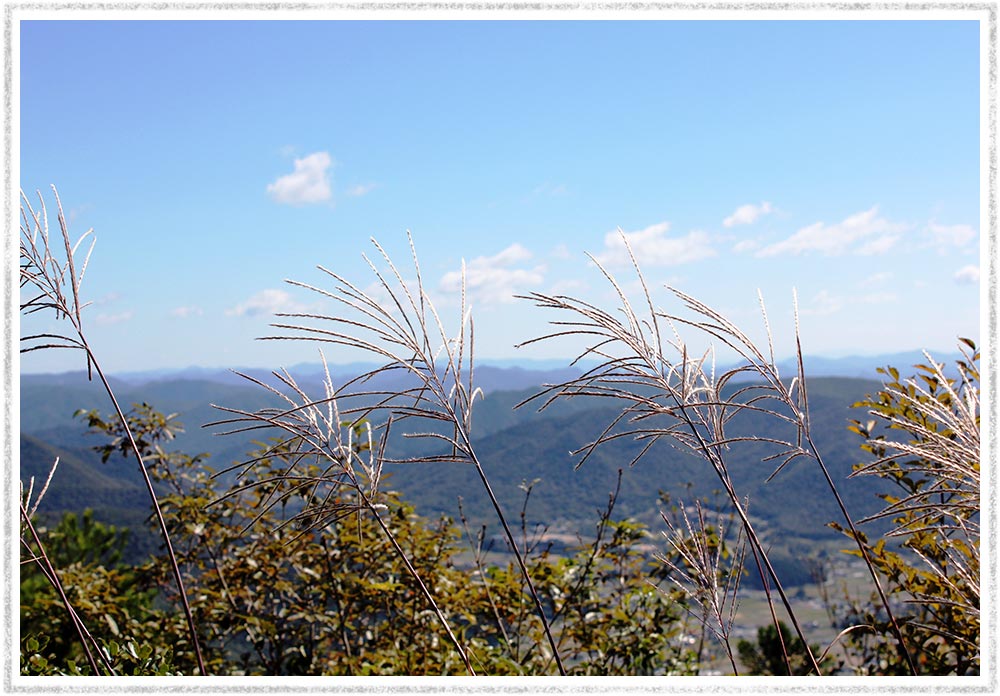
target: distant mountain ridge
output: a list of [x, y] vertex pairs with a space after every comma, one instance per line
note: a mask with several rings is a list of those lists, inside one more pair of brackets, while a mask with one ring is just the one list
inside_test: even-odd
[[[113, 387], [131, 389], [150, 384], [182, 380], [186, 381], [248, 386], [250, 382], [243, 375], [267, 382], [273, 382], [273, 370], [260, 368], [237, 368], [231, 369], [191, 367], [175, 370], [159, 370], [117, 373], [113, 375]], [[581, 373], [580, 368], [557, 364], [545, 369], [537, 366], [477, 364], [475, 368], [475, 385], [485, 391], [519, 389], [573, 378]], [[28, 374], [21, 375], [21, 384], [38, 384], [78, 386], [87, 382], [86, 371]], [[365, 373], [377, 369], [380, 365], [365, 363], [329, 365], [330, 375], [336, 385], [340, 385]], [[288, 373], [298, 382], [309, 385], [318, 383], [326, 376], [322, 363], [303, 363], [287, 368]], [[401, 370], [387, 371], [365, 383], [369, 387], [384, 388], [398, 386], [405, 373]]]
[[[595, 438], [614, 416], [615, 403], [603, 399], [577, 398], [560, 402], [538, 414], [536, 404], [514, 410], [514, 406], [535, 393], [542, 382], [568, 378], [569, 372], [480, 367], [476, 375], [491, 387], [475, 407], [474, 445], [508, 514], [517, 515], [524, 497], [523, 484], [536, 480], [526, 518], [527, 524], [548, 523], [563, 533], [589, 534], [615, 483], [619, 467], [625, 469], [618, 511], [658, 529], [659, 490], [675, 499], [710, 495], [719, 483], [705, 463], [666, 444], [656, 446], [634, 469], [628, 466], [642, 444], [625, 438], [605, 447], [578, 470], [571, 452]], [[24, 375], [21, 381], [21, 478], [44, 475], [56, 455], [62, 461], [44, 510], [51, 514], [90, 506], [100, 510], [99, 519], [143, 531], [148, 510], [134, 462], [123, 460], [102, 464], [92, 449], [97, 440], [73, 414], [78, 409], [110, 410], [105, 394], [81, 372], [62, 375]], [[118, 377], [115, 384], [121, 404], [144, 402], [165, 413], [176, 412], [186, 428], [171, 447], [190, 454], [210, 453], [209, 465], [217, 470], [245, 459], [262, 433], [218, 437], [218, 430], [200, 426], [225, 417], [211, 403], [253, 410], [274, 403], [274, 396], [242, 379], [230, 382], [185, 378], [163, 378], [136, 384]], [[767, 484], [763, 483], [772, 469], [753, 448], [741, 448], [732, 455], [733, 475], [741, 490], [751, 495], [751, 515], [762, 521], [762, 529], [777, 545], [806, 544], [837, 537], [825, 525], [839, 516], [820, 473], [812, 462], [800, 461]], [[811, 414], [818, 443], [851, 509], [860, 517], [879, 508], [880, 481], [869, 479], [845, 479], [861, 456], [858, 438], [846, 430], [851, 404], [880, 388], [880, 382], [869, 379], [813, 377], [810, 381]], [[387, 486], [400, 491], [424, 516], [457, 516], [459, 496], [472, 524], [497, 524], [472, 467], [458, 464], [386, 464]], [[389, 455], [403, 458], [420, 453], [421, 441], [390, 441]], [[310, 394], [321, 395], [318, 376], [295, 370]], [[749, 430], [773, 427], [766, 423], [746, 423]], [[908, 365], [896, 361], [904, 375]]]
[[[571, 367], [569, 360], [489, 359], [476, 362], [477, 385], [486, 391], [517, 389], [566, 379], [596, 365], [595, 360], [583, 360]], [[803, 356], [807, 377], [852, 377], [877, 379], [877, 368], [892, 365], [905, 374], [912, 365], [927, 362], [922, 350], [910, 350], [892, 353], [871, 355], [854, 355], [841, 357]], [[254, 367], [225, 368], [190, 366], [190, 367], [118, 372], [111, 375], [119, 384], [136, 386], [151, 382], [180, 379], [235, 384], [247, 384], [246, 380], [235, 373], [239, 372], [260, 379], [269, 379], [273, 370]], [[379, 367], [375, 362], [354, 362], [328, 365], [335, 382], [342, 382]], [[22, 381], [57, 383], [76, 383], [87, 380], [85, 371], [21, 374]], [[324, 373], [322, 363], [299, 363], [286, 368], [293, 377], [309, 382], [321, 379]], [[782, 375], [794, 375], [798, 365], [794, 358], [787, 358], [777, 364]], [[941, 353], [929, 351], [933, 359], [949, 365], [962, 356], [957, 352]], [[728, 370], [733, 365], [719, 365], [716, 372]]]
[[[477, 452], [508, 515], [517, 517], [525, 497], [524, 486], [534, 483], [525, 518], [526, 525], [547, 524], [562, 535], [589, 535], [615, 484], [619, 469], [624, 469], [617, 514], [637, 519], [660, 530], [661, 491], [673, 500], [709, 496], [719, 485], [712, 469], [699, 459], [665, 444], [654, 447], [636, 467], [628, 466], [642, 444], [625, 438], [602, 448], [578, 470], [578, 457], [569, 454], [594, 439], [616, 414], [613, 401], [583, 397], [559, 402], [539, 414], [536, 403], [514, 409], [543, 385], [571, 380], [594, 363], [569, 367], [560, 362], [496, 364], [486, 361], [476, 366], [475, 382], [487, 395], [476, 404], [473, 435]], [[97, 519], [133, 529], [130, 551], [136, 558], [155, 550], [157, 541], [145, 523], [149, 513], [146, 494], [134, 462], [115, 458], [104, 464], [93, 450], [96, 439], [74, 412], [96, 408], [107, 414], [111, 407], [100, 385], [82, 371], [56, 374], [24, 374], [20, 381], [20, 479], [42, 479], [57, 456], [61, 463], [41, 511], [51, 520], [64, 512], [93, 508]], [[230, 370], [190, 368], [117, 374], [110, 379], [122, 406], [143, 402], [164, 413], [176, 413], [186, 429], [170, 447], [191, 454], [208, 453], [215, 471], [244, 460], [266, 433], [219, 436], [220, 429], [202, 427], [227, 416], [211, 404], [253, 410], [277, 403], [274, 396]], [[874, 478], [846, 479], [853, 465], [863, 458], [858, 437], [846, 430], [851, 404], [880, 389], [879, 367], [894, 366], [905, 376], [914, 373], [912, 365], [927, 362], [922, 351], [909, 351], [888, 355], [805, 359], [814, 429], [819, 447], [851, 512], [859, 518], [877, 511], [883, 505], [877, 494], [890, 492], [885, 482]], [[826, 524], [839, 519], [839, 512], [815, 462], [799, 461], [765, 485], [773, 467], [762, 462], [764, 453], [741, 446], [732, 452], [732, 476], [742, 494], [750, 495], [750, 513], [759, 523], [759, 531], [795, 566], [796, 556], [839, 538]], [[425, 516], [458, 516], [458, 502], [472, 525], [497, 525], [473, 467], [457, 464], [386, 464], [386, 487], [397, 490]], [[385, 372], [353, 389], [393, 392], [413, 385], [412, 376], [398, 370]], [[308, 395], [322, 396], [323, 365], [303, 363], [288, 369]], [[393, 438], [388, 453], [402, 459], [420, 454], [426, 442]], [[337, 386], [376, 366], [371, 364], [330, 365]], [[271, 384], [275, 380], [266, 369], [240, 370]], [[780, 374], [790, 378], [798, 369], [794, 361], [779, 362]], [[768, 422], [747, 422], [748, 431], [768, 431]], [[959, 354], [934, 355], [933, 359], [950, 365]]]

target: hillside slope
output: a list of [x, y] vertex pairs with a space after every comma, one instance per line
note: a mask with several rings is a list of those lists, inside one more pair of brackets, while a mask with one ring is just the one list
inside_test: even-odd
[[[514, 410], [514, 406], [535, 392], [535, 387], [516, 391], [493, 391], [475, 406], [474, 437], [477, 450], [509, 520], [516, 523], [524, 500], [523, 483], [534, 483], [526, 515], [527, 525], [548, 524], [553, 530], [588, 536], [624, 468], [617, 514], [631, 516], [659, 530], [660, 491], [676, 500], [710, 496], [721, 486], [712, 469], [705, 462], [664, 442], [656, 444], [635, 467], [628, 466], [643, 444], [624, 438], [599, 449], [582, 467], [571, 453], [591, 441], [617, 415], [612, 401], [581, 398], [558, 403], [540, 414], [530, 405]], [[77, 408], [105, 408], [105, 397], [87, 383], [60, 384], [55, 380], [29, 379], [22, 383], [21, 477], [44, 475], [55, 456], [60, 456], [61, 466], [43, 508], [49, 514], [94, 507], [104, 521], [131, 526], [140, 536], [149, 508], [134, 461], [113, 459], [103, 465], [90, 448], [97, 442], [72, 415]], [[771, 451], [754, 445], [735, 446], [729, 454], [730, 473], [739, 492], [750, 497], [750, 511], [767, 538], [780, 545], [838, 538], [825, 524], [842, 518], [816, 462], [799, 460], [765, 484], [774, 466], [760, 461]], [[219, 403], [253, 409], [270, 403], [268, 395], [257, 387], [187, 379], [168, 379], [137, 385], [120, 385], [122, 402], [144, 401], [165, 412], [176, 412], [188, 430], [175, 441], [174, 448], [190, 453], [208, 452], [215, 470], [242, 459], [262, 434], [219, 437], [199, 425], [222, 416], [208, 404]], [[861, 454], [858, 439], [846, 430], [851, 404], [879, 388], [877, 381], [840, 378], [816, 378], [809, 381], [813, 427], [818, 446], [851, 512], [858, 518], [879, 508], [880, 480], [846, 478]], [[497, 532], [495, 515], [473, 467], [459, 464], [387, 464], [388, 487], [399, 490], [424, 516], [458, 516], [458, 500], [474, 525], [485, 524]], [[770, 421], [751, 418], [734, 424], [734, 432], [785, 435]], [[425, 451], [428, 444], [399, 438], [390, 443], [390, 454], [403, 457]]]

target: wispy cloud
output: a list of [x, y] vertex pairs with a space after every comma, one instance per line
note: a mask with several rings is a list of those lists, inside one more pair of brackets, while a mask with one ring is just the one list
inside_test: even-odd
[[903, 224], [891, 222], [879, 216], [877, 206], [866, 211], [855, 214], [834, 225], [827, 225], [821, 222], [802, 228], [785, 240], [766, 246], [757, 252], [757, 257], [767, 257], [785, 254], [797, 255], [810, 252], [831, 256], [849, 253], [868, 255], [885, 253], [897, 242], [901, 233], [907, 228]]
[[255, 294], [245, 301], [230, 309], [226, 310], [226, 314], [230, 316], [256, 316], [266, 314], [274, 314], [280, 312], [298, 312], [306, 309], [303, 305], [295, 301], [287, 291], [279, 289], [265, 289]]
[[823, 288], [806, 302], [800, 302], [800, 313], [805, 316], [827, 316], [840, 312], [847, 306], [853, 306], [887, 304], [896, 302], [900, 299], [896, 293], [883, 291], [860, 294], [842, 295], [836, 295]]
[[978, 232], [972, 227], [964, 224], [954, 225], [940, 225], [931, 220], [925, 229], [929, 245], [935, 248], [942, 254], [952, 250], [960, 250], [968, 247], [976, 239]]
[[[623, 233], [634, 254], [640, 260], [644, 267], [670, 266], [683, 264], [714, 256], [716, 252], [710, 245], [707, 233], [696, 229], [681, 237], [669, 237], [670, 222], [662, 222], [647, 227], [641, 230]], [[601, 264], [610, 267], [622, 267], [632, 264], [620, 230], [605, 234], [605, 251], [595, 257]]]
[[87, 203], [86, 203], [70, 208], [66, 215], [68, 224], [72, 224], [84, 213], [94, 208], [93, 204]]
[[976, 265], [967, 265], [957, 271], [953, 276], [955, 281], [960, 284], [977, 284], [980, 280], [980, 268]]
[[200, 307], [194, 306], [182, 306], [171, 309], [169, 315], [176, 318], [184, 319], [195, 316], [199, 316], [203, 315], [203, 311]]
[[[392, 292], [389, 291], [381, 282], [376, 280], [368, 284], [363, 290], [364, 295], [382, 306], [388, 307], [394, 305], [393, 293], [401, 292], [401, 289], [394, 283], [390, 285]], [[415, 276], [408, 277], [403, 275], [402, 280], [403, 285], [416, 297], [417, 293], [418, 284]], [[430, 298], [436, 305], [440, 303], [440, 298], [435, 296]]]
[[855, 253], [862, 256], [867, 256], [880, 255], [889, 251], [896, 243], [899, 239], [899, 235], [893, 234], [886, 234], [888, 235], [877, 236], [858, 247]]
[[750, 204], [743, 205], [739, 207], [729, 216], [723, 220], [723, 226], [728, 228], [739, 225], [752, 224], [762, 216], [770, 213], [774, 210], [771, 204], [765, 201], [758, 205]]
[[737, 253], [737, 254], [750, 252], [759, 248], [761, 244], [757, 239], [746, 239], [740, 241], [733, 245], [732, 249], [733, 253]]
[[345, 195], [352, 197], [360, 197], [369, 193], [377, 187], [377, 184], [371, 183], [361, 184], [352, 186], [345, 191]]
[[276, 202], [284, 204], [299, 205], [325, 202], [332, 200], [332, 191], [328, 170], [333, 162], [328, 152], [321, 151], [294, 160], [294, 171], [279, 178], [267, 186], [267, 191]]
[[811, 299], [805, 302], [800, 302], [799, 310], [802, 315], [821, 316], [830, 315], [838, 312], [844, 307], [844, 298], [833, 295], [829, 291], [824, 289], [815, 294]]
[[95, 306], [107, 305], [115, 302], [122, 298], [119, 293], [113, 291], [97, 299], [92, 302]]
[[871, 275], [859, 282], [859, 287], [871, 287], [881, 285], [889, 281], [893, 276], [892, 272], [884, 271], [880, 271]]
[[568, 260], [572, 258], [572, 255], [568, 247], [565, 243], [560, 243], [554, 247], [550, 253], [551, 257], [558, 260]]
[[563, 184], [553, 184], [549, 182], [545, 182], [537, 187], [532, 191], [533, 195], [540, 196], [559, 196], [566, 195], [568, 191], [567, 187]]
[[[495, 255], [478, 257], [466, 263], [466, 290], [474, 300], [486, 303], [508, 303], [514, 301], [514, 294], [534, 289], [544, 281], [546, 268], [543, 264], [530, 267], [519, 266], [532, 258], [534, 254], [516, 242]], [[442, 290], [451, 293], [457, 292], [461, 289], [462, 277], [461, 271], [450, 271], [441, 278], [440, 285]]]
[[94, 320], [97, 325], [102, 326], [109, 326], [129, 321], [133, 318], [134, 312], [129, 310], [114, 314], [99, 314], [95, 316]]

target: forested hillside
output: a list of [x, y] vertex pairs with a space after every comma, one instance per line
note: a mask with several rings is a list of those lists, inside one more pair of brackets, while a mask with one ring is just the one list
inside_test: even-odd
[[[625, 468], [617, 510], [654, 528], [660, 528], [661, 491], [676, 500], [710, 497], [720, 484], [706, 463], [664, 442], [652, 449], [636, 467], [628, 466], [643, 445], [627, 438], [599, 450], [578, 469], [579, 457], [570, 453], [586, 445], [615, 416], [615, 407], [605, 401], [585, 398], [561, 402], [539, 413], [534, 402], [514, 408], [537, 392], [548, 373], [521, 373], [521, 378], [538, 382], [538, 386], [515, 391], [491, 391], [476, 407], [474, 435], [478, 449], [500, 500], [512, 513], [521, 509], [524, 482], [534, 483], [527, 513], [528, 525], [547, 525], [554, 531], [590, 537], [596, 515], [616, 485], [618, 468]], [[144, 488], [133, 461], [115, 455], [104, 463], [92, 448], [100, 439], [87, 433], [84, 418], [72, 416], [77, 410], [104, 409], [103, 394], [74, 374], [63, 378], [33, 376], [22, 380], [22, 478], [44, 475], [57, 455], [63, 472], [54, 480], [46, 509], [49, 516], [93, 507], [96, 519], [133, 529], [130, 548], [148, 550], [150, 530], [141, 521], [148, 513]], [[837, 539], [840, 535], [825, 525], [841, 517], [820, 473], [810, 462], [795, 462], [766, 484], [775, 465], [759, 461], [770, 452], [764, 447], [744, 445], [732, 449], [731, 470], [735, 483], [750, 496], [750, 511], [778, 547], [811, 539]], [[244, 460], [262, 434], [219, 435], [223, 429], [201, 427], [224, 416], [211, 403], [257, 408], [270, 402], [268, 394], [254, 385], [201, 380], [161, 379], [138, 385], [120, 384], [119, 399], [126, 403], [146, 403], [165, 413], [174, 413], [185, 428], [166, 448], [191, 454], [208, 453], [207, 463], [217, 471]], [[876, 495], [888, 489], [872, 479], [846, 479], [861, 456], [854, 436], [846, 430], [852, 405], [880, 387], [872, 380], [824, 377], [810, 380], [812, 415], [820, 446], [851, 511], [860, 517], [876, 512], [882, 503]], [[387, 464], [388, 484], [423, 515], [459, 517], [458, 499], [473, 526], [491, 521], [491, 504], [476, 483], [476, 471], [457, 463]], [[402, 459], [426, 449], [426, 444], [396, 436], [388, 450], [388, 456]], [[739, 426], [749, 433], [772, 427], [765, 418]], [[806, 499], [813, 503], [802, 508], [788, 503]]]

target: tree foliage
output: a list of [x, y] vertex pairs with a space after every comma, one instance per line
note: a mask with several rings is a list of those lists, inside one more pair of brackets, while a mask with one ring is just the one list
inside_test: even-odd
[[[784, 622], [779, 621], [777, 629], [771, 624], [758, 628], [756, 643], [741, 638], [736, 644], [740, 660], [750, 675], [761, 676], [801, 676], [809, 674], [812, 668], [807, 659], [804, 645], [798, 637], [793, 635]], [[819, 653], [818, 646], [812, 646], [813, 653]]]
[[[225, 480], [203, 458], [165, 449], [179, 424], [142, 403], [129, 414], [128, 423], [157, 484], [161, 506], [184, 576], [206, 664], [211, 674], [279, 675], [464, 674], [465, 668], [418, 588], [377, 524], [359, 511], [314, 525], [301, 515], [311, 494], [284, 475], [296, 453], [287, 443], [262, 442], [237, 480]], [[576, 674], [649, 674], [692, 671], [693, 657], [680, 640], [683, 611], [676, 593], [659, 590], [649, 582], [662, 575], [662, 566], [650, 559], [646, 529], [634, 522], [613, 519], [612, 506], [601, 516], [596, 540], [567, 555], [556, 555], [540, 540], [525, 545], [531, 573], [557, 635], [561, 654]], [[491, 674], [553, 674], [556, 666], [520, 571], [514, 562], [484, 565], [474, 573], [460, 560], [461, 534], [452, 519], [427, 520], [391, 490], [384, 492], [382, 516], [454, 628], [478, 671]], [[68, 562], [61, 573], [88, 627], [108, 627], [106, 645], [125, 673], [195, 672], [195, 658], [173, 606], [177, 602], [167, 560], [162, 554], [140, 569], [115, 566], [123, 535], [84, 518], [83, 526], [72, 516], [46, 535], [60, 561]], [[59, 604], [29, 589], [38, 579], [27, 574], [22, 592], [25, 673], [86, 673]], [[120, 423], [89, 411], [85, 416], [91, 428], [107, 439], [96, 447], [107, 457], [115, 456], [123, 441]], [[297, 461], [297, 476], [319, 476], [318, 464]]]
[[[173, 640], [184, 640], [186, 629], [176, 613], [155, 607], [156, 590], [150, 582], [151, 566], [129, 567], [118, 563], [126, 538], [126, 532], [93, 520], [92, 512], [88, 510], [80, 517], [68, 512], [54, 529], [40, 529], [50, 559], [58, 572], [69, 601], [104, 653], [103, 660], [118, 674], [173, 674]], [[90, 674], [76, 631], [60, 598], [41, 572], [33, 564], [23, 566], [20, 587], [21, 670], [27, 674]]]
[[[890, 367], [879, 370], [887, 379], [883, 389], [855, 406], [865, 408], [872, 419], [852, 421], [851, 430], [865, 439], [861, 447], [875, 459], [856, 466], [854, 475], [877, 476], [895, 483], [900, 493], [882, 496], [887, 507], [873, 518], [890, 518], [894, 528], [883, 538], [871, 540], [863, 536], [865, 548], [887, 581], [890, 593], [903, 608], [902, 627], [909, 649], [916, 655], [923, 674], [978, 674], [980, 661], [980, 574], [979, 551], [980, 474], [979, 351], [971, 340], [962, 339], [963, 358], [955, 363], [953, 376], [928, 356], [926, 364], [915, 365], [916, 377], [901, 380], [898, 369]], [[857, 670], [863, 673], [904, 674], [898, 651], [885, 634], [885, 617], [870, 605], [856, 604], [845, 611], [844, 624], [869, 627], [850, 634]]]

